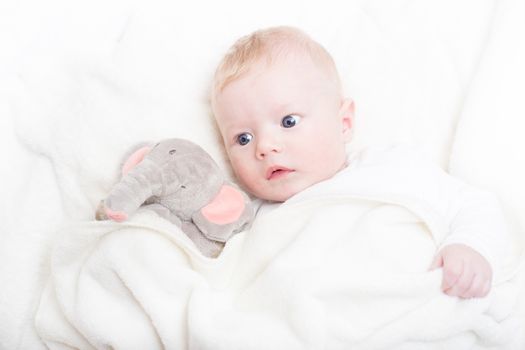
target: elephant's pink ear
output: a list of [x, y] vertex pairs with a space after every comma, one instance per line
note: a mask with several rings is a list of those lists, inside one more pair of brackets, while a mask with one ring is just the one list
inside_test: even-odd
[[222, 225], [228, 224], [234, 222], [239, 219], [245, 208], [245, 202], [242, 193], [234, 187], [227, 185], [223, 185], [218, 194], [210, 203], [201, 209], [202, 215], [209, 221], [215, 224]]
[[122, 168], [122, 175], [124, 176], [132, 169], [143, 160], [146, 155], [150, 152], [152, 148], [150, 146], [146, 146], [141, 148], [136, 151], [127, 159]]

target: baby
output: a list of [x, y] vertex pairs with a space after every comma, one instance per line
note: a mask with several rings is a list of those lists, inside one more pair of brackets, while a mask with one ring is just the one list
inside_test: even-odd
[[[343, 97], [339, 76], [333, 60], [326, 50], [300, 30], [288, 27], [276, 27], [257, 31], [238, 40], [222, 60], [216, 71], [211, 99], [213, 112], [234, 172], [246, 189], [254, 195], [269, 202], [283, 202], [309, 187], [343, 173], [362, 195], [377, 198], [384, 192], [383, 197], [405, 195], [414, 199], [416, 205], [432, 207], [448, 232], [430, 266], [431, 269], [443, 267], [442, 289], [447, 295], [468, 298], [486, 296], [490, 290], [495, 266], [500, 263], [505, 247], [505, 227], [500, 208], [493, 196], [471, 188], [448, 175], [436, 165], [417, 165], [420, 159], [405, 161], [413, 156], [397, 151], [386, 151], [382, 154], [366, 153], [361, 157], [348, 157], [346, 147], [352, 136], [354, 105], [352, 99]], [[367, 180], [360, 184], [358, 178]], [[359, 172], [362, 176], [351, 175]]]

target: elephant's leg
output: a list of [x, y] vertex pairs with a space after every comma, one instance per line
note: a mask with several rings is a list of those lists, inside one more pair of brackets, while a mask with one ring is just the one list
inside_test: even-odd
[[181, 228], [181, 229], [193, 242], [198, 249], [204, 255], [208, 257], [217, 257], [224, 247], [224, 243], [208, 239], [192, 221], [182, 221], [167, 208], [157, 203], [153, 203], [142, 206], [142, 208], [154, 211], [160, 216], [166, 219]]
[[224, 247], [224, 243], [208, 239], [197, 227], [193, 222], [182, 222], [182, 230], [194, 243], [197, 248], [201, 251], [203, 255], [214, 258], [218, 256], [221, 252]]
[[158, 214], [161, 218], [162, 217], [171, 222], [179, 227], [183, 226], [182, 225], [182, 221], [167, 208], [164, 206], [157, 203], [153, 203], [151, 204], [147, 204], [142, 206], [142, 209], [146, 209], [151, 210]]

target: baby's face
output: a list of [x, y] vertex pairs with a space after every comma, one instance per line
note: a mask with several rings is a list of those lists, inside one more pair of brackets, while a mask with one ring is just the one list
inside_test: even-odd
[[282, 58], [268, 66], [262, 63], [252, 67], [250, 71], [239, 79], [227, 85], [223, 91], [217, 96], [214, 111], [225, 146], [235, 174], [249, 191], [257, 197], [273, 201], [283, 201], [310, 186], [331, 177], [346, 165], [345, 143], [349, 140], [353, 107], [350, 100], [343, 100], [337, 86], [324, 71], [317, 67], [308, 57]]

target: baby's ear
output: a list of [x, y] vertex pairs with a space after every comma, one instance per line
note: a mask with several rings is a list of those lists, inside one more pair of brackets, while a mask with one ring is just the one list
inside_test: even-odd
[[342, 123], [342, 129], [343, 135], [345, 142], [349, 142], [351, 137], [351, 133], [353, 125], [354, 113], [354, 104], [353, 100], [349, 98], [345, 98], [341, 103], [341, 106], [339, 112], [339, 116]]

